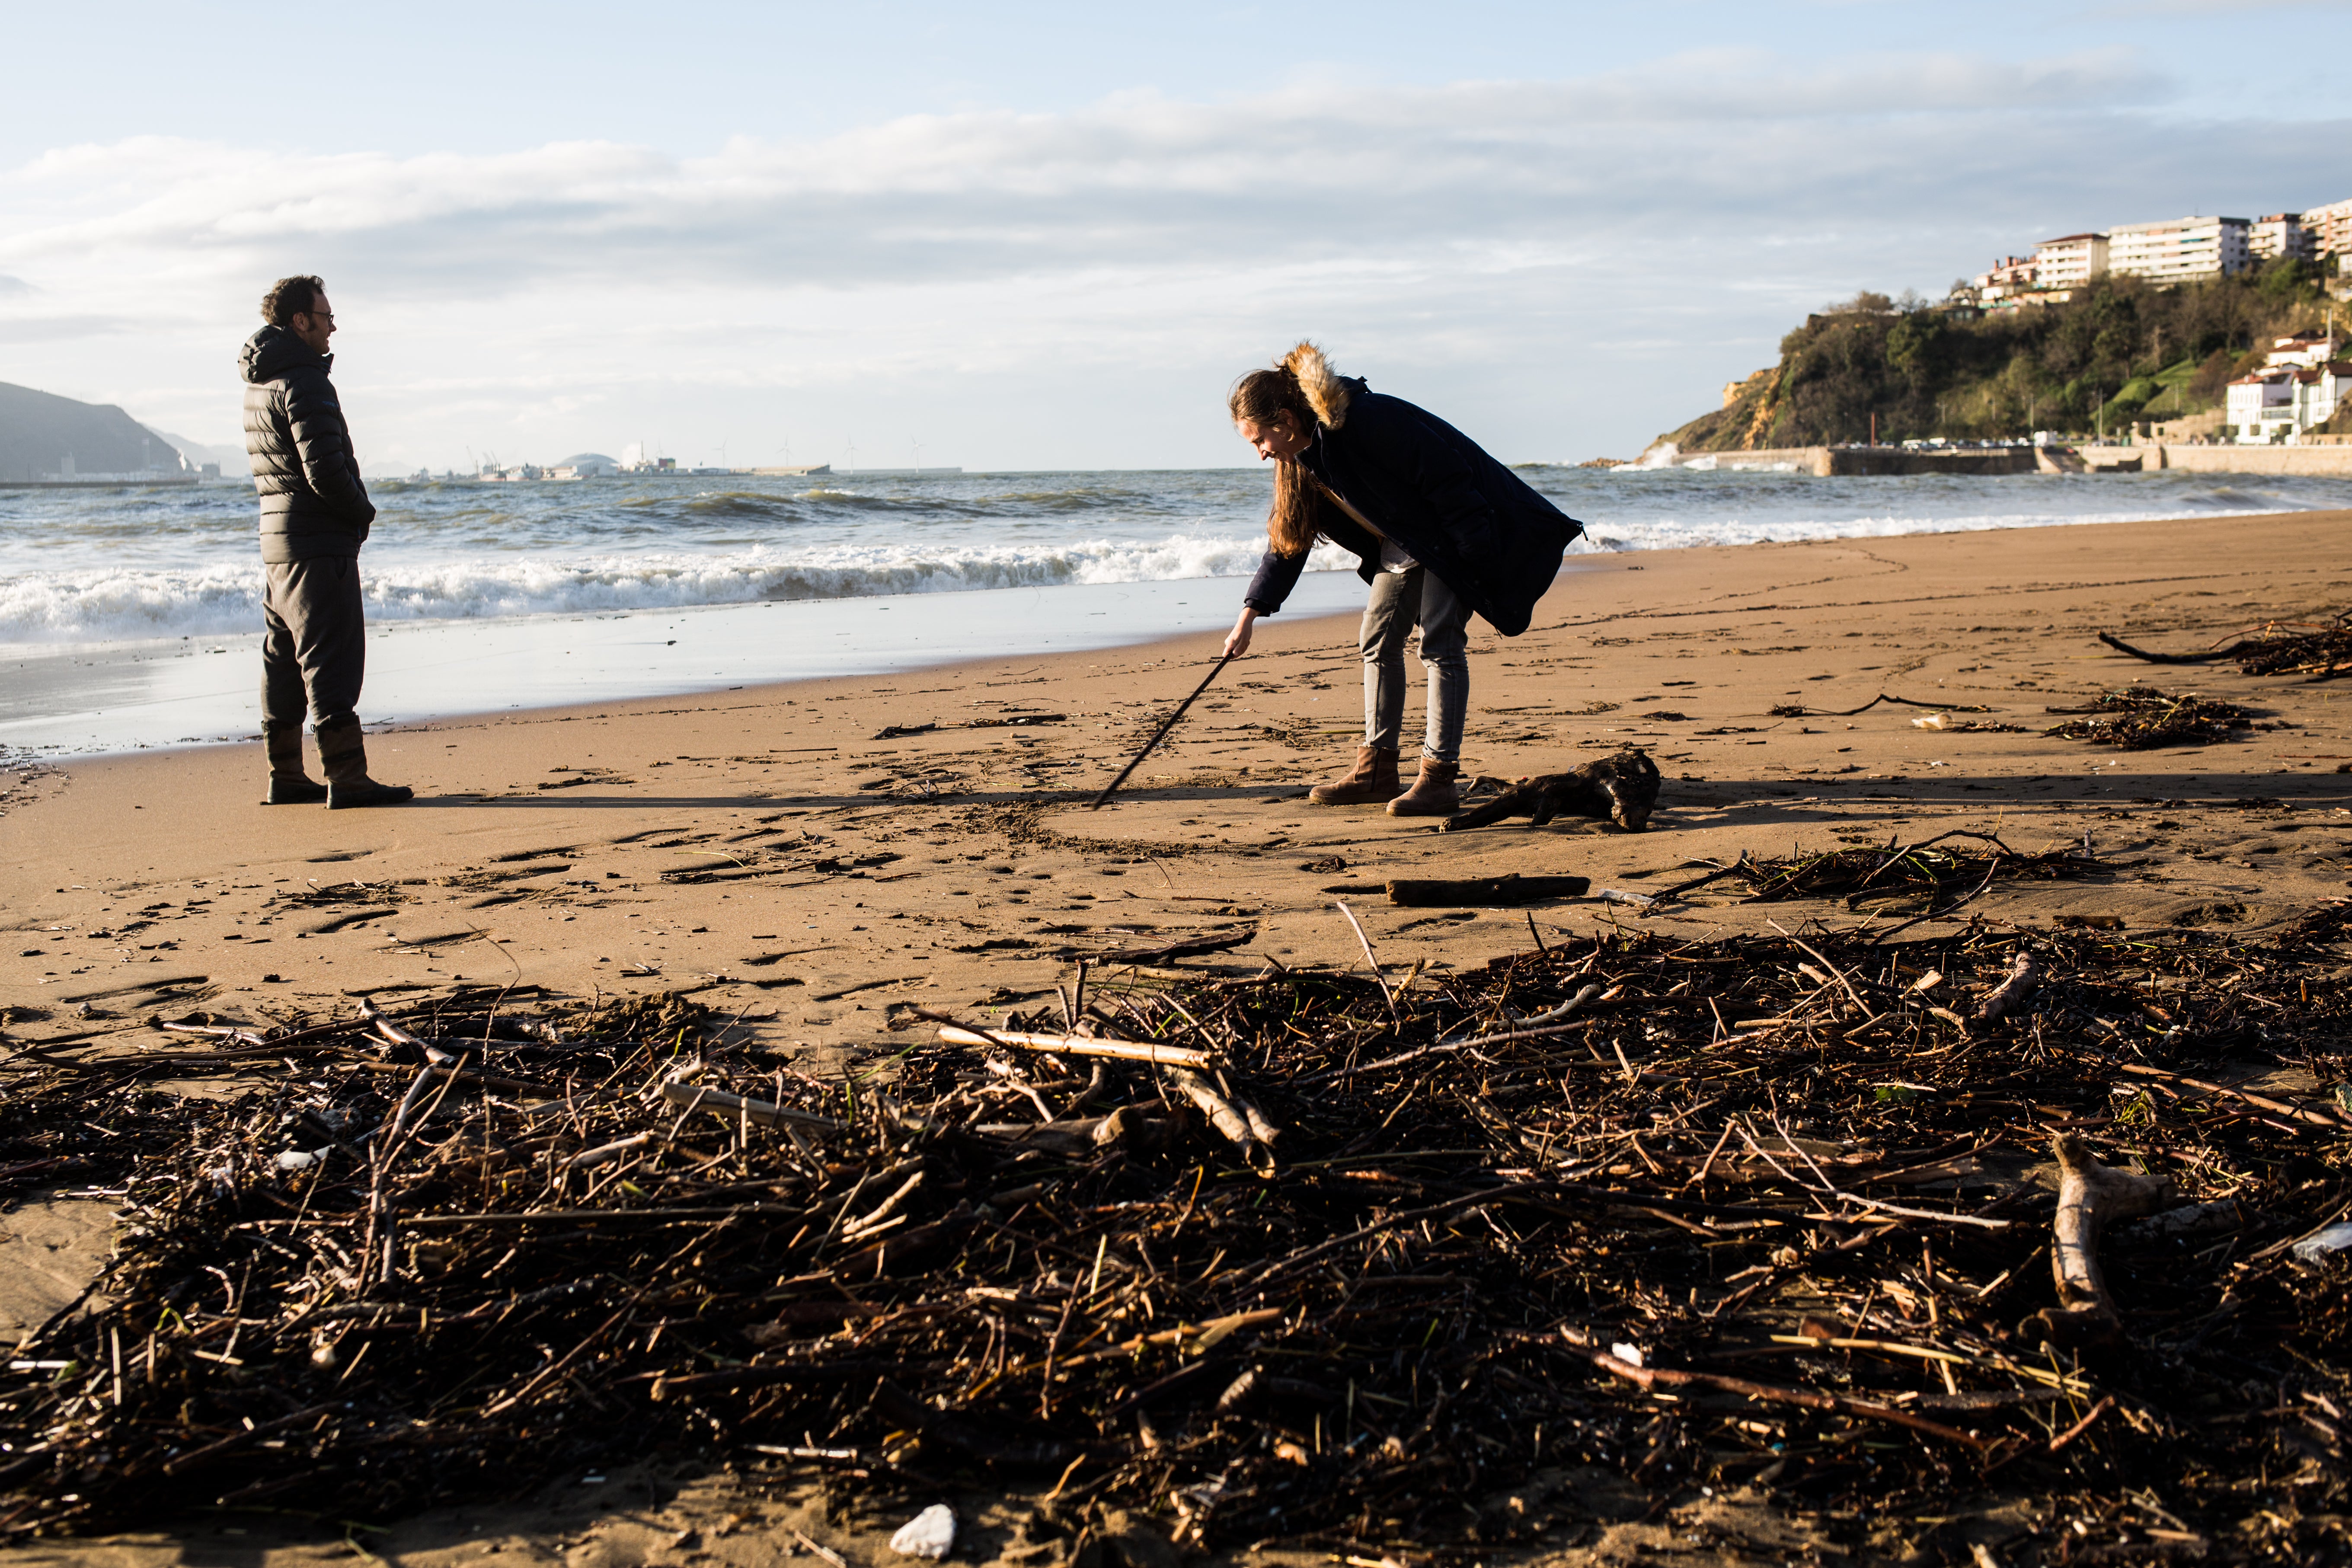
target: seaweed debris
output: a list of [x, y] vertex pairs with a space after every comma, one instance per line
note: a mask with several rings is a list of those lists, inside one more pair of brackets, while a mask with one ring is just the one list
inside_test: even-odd
[[1781, 718], [1819, 717], [1853, 717], [1883, 703], [1921, 708], [1938, 709], [1948, 711], [1979, 713], [1992, 711], [1987, 707], [1917, 700], [1883, 693], [1869, 701], [1853, 709], [1834, 710], [1815, 709], [1802, 704], [1779, 704], [1768, 710], [1769, 716]]
[[[152, 1051], [33, 1049], [0, 1066], [0, 1174], [64, 1159], [123, 1205], [102, 1305], [53, 1318], [0, 1371], [0, 1532], [96, 1529], [191, 1505], [379, 1511], [525, 1489], [576, 1468], [656, 1450], [769, 1474], [823, 1471], [835, 1498], [929, 1500], [950, 1482], [1053, 1491], [1030, 1528], [1076, 1549], [1111, 1507], [1204, 1547], [1280, 1540], [1360, 1558], [1483, 1554], [1569, 1518], [1561, 1467], [1606, 1466], [1652, 1492], [1755, 1484], [1853, 1550], [1898, 1524], [1938, 1561], [1969, 1555], [1953, 1520], [1995, 1495], [2038, 1499], [2053, 1528], [2008, 1561], [2084, 1560], [2157, 1539], [2235, 1559], [2345, 1561], [2352, 1489], [2343, 1447], [2352, 1327], [2345, 1258], [2295, 1251], [2352, 1205], [2351, 1118], [2324, 1093], [2352, 1072], [2338, 921], [2314, 921], [2269, 946], [2189, 932], [2149, 939], [1969, 925], [1900, 945], [1838, 931], [1685, 942], [1638, 931], [1508, 954], [1446, 978], [1288, 971], [1231, 978], [1086, 972], [1054, 1011], [885, 1040], [838, 1077], [813, 1078], [688, 1006], [596, 1016], [543, 996], [520, 1019], [486, 991], [313, 1024], [253, 1045], [210, 1017]], [[2040, 1344], [2031, 1325], [2065, 1316], [2051, 1270], [2053, 1133], [2073, 1172], [2136, 1162], [2194, 1206], [2108, 1231], [2103, 1261], [2121, 1339], [2103, 1347]], [[1900, 873], [1941, 889], [1953, 873], [1923, 844]], [[179, 1074], [231, 1081], [203, 1099], [155, 1087]], [[1814, 867], [1878, 888], [1859, 858]]]
[[2153, 688], [2132, 686], [2109, 690], [2084, 707], [2047, 709], [2051, 713], [2078, 715], [2043, 731], [2044, 735], [2139, 750], [2172, 745], [2207, 744], [2225, 738], [2230, 731], [2252, 728], [2253, 718], [2242, 707], [2192, 694], [2173, 694]]
[[1892, 837], [1885, 846], [1810, 852], [1795, 851], [1786, 858], [1748, 857], [1653, 894], [1659, 903], [1715, 882], [1735, 878], [1746, 885], [1748, 903], [1806, 899], [1837, 899], [1851, 910], [1876, 901], [1922, 898], [1927, 908], [1957, 908], [1959, 900], [1946, 901], [1956, 889], [1968, 889], [1969, 898], [2000, 880], [2050, 880], [2083, 878], [2112, 869], [2084, 847], [2063, 846], [2029, 854], [2013, 848], [1997, 836], [1957, 829], [1906, 845]]
[[2129, 656], [2150, 663], [2177, 664], [2234, 661], [2247, 676], [2304, 675], [2313, 683], [2352, 672], [2352, 612], [2323, 623], [2272, 621], [2235, 636], [2235, 640], [2192, 654], [2168, 654], [2142, 649], [2102, 630], [2098, 635], [2102, 642]]

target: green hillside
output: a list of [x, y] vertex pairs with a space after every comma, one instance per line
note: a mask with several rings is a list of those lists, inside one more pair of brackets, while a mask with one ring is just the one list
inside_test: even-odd
[[2134, 422], [2178, 417], [2219, 405], [2228, 381], [2260, 364], [2273, 338], [2326, 323], [2330, 308], [2317, 267], [2286, 259], [2260, 272], [2161, 289], [2129, 277], [2103, 277], [2063, 304], [1983, 312], [1867, 292], [1815, 315], [1782, 340], [1780, 363], [1740, 384], [1727, 405], [1660, 437], [1688, 452], [1861, 443], [1871, 439], [1873, 414], [1883, 445], [1916, 438], [1990, 439], [2021, 437], [2039, 428], [2083, 437], [2119, 431]]

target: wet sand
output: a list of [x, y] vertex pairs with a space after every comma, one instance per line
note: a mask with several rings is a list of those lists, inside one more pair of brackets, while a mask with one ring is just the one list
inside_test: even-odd
[[[1555, 934], [1642, 923], [1692, 936], [1857, 917], [1834, 905], [1706, 900], [1657, 912], [1601, 895], [1664, 886], [1686, 862], [1978, 830], [2027, 850], [2085, 837], [2118, 868], [2105, 881], [1997, 886], [1957, 918], [2255, 930], [2345, 891], [2352, 843], [2352, 720], [2337, 686], [2132, 661], [2098, 643], [2097, 631], [2183, 650], [2263, 619], [2331, 614], [2352, 599], [2342, 544], [2352, 513], [2331, 512], [1612, 555], [1561, 577], [1520, 639], [1474, 630], [1467, 773], [1551, 773], [1629, 743], [1648, 749], [1667, 780], [1648, 833], [1575, 821], [1437, 835], [1432, 823], [1307, 806], [1303, 789], [1349, 762], [1361, 705], [1352, 617], [1276, 618], [1109, 808], [1085, 804], [1214, 658], [1223, 630], [1123, 650], [985, 658], [909, 673], [400, 726], [370, 738], [377, 775], [416, 786], [415, 805], [369, 813], [260, 807], [257, 744], [119, 757], [19, 773], [6, 798], [1, 1031], [10, 1043], [129, 1051], [161, 1043], [144, 1020], [198, 1008], [258, 1022], [316, 1016], [455, 984], [531, 984], [572, 995], [688, 989], [814, 1059], [880, 1038], [910, 1005], [982, 1015], [1046, 993], [1076, 952], [1245, 929], [1252, 942], [1187, 966], [1248, 973], [1266, 963], [1361, 966], [1365, 955], [1327, 888], [1413, 875], [1582, 874], [1594, 896], [1514, 910], [1392, 909], [1377, 896], [1347, 896], [1384, 969], [1470, 967]], [[708, 1481], [665, 1503], [639, 1495], [593, 1526], [534, 1507], [406, 1525], [402, 1562], [470, 1562], [496, 1548], [580, 1562], [735, 1560], [715, 1531], [745, 1503]], [[2244, 703], [2263, 722], [2215, 746], [2129, 752], [2042, 736], [2053, 709], [2131, 679]], [[0, 1333], [38, 1321], [92, 1251], [91, 1199], [36, 1194], [0, 1221]], [[141, 1563], [230, 1560], [176, 1531], [140, 1542], [25, 1547], [24, 1561]], [[1954, 732], [1915, 726], [1938, 704], [1978, 706], [2022, 732]], [[858, 1562], [879, 1561], [891, 1520], [820, 1535]], [[734, 1534], [774, 1557], [782, 1526], [754, 1508]], [[1773, 718], [1775, 705], [1850, 710], [1883, 693], [1906, 699], [1847, 717]], [[1003, 1532], [981, 1554], [1045, 1563]], [[235, 1561], [309, 1561], [256, 1542]]]

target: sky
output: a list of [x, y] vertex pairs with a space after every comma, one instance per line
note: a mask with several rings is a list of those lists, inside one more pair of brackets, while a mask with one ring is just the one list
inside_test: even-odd
[[1057, 468], [1204, 467], [1248, 461], [1223, 414], [1231, 380], [1308, 336], [1346, 373], [1434, 410], [1509, 462], [1631, 456], [1763, 364], [1807, 311], [1864, 289], [1931, 293], [2050, 235], [2198, 213], [2252, 216], [2352, 198], [2352, 105], [2340, 90], [2352, 2], [1908, 5], [1843, 0], [1650, 8], [1488, 1], [1323, 6], [873, 4], [457, 5], [300, 8], [134, 2], [110, 7], [100, 67], [85, 12], [13, 3], [1, 11], [14, 58], [58, 66], [13, 77], [0, 112], [0, 379], [103, 404], [201, 442], [238, 442], [237, 351], [274, 277], [322, 274], [338, 317], [336, 381], [369, 472], [538, 461], [635, 442], [688, 463]]

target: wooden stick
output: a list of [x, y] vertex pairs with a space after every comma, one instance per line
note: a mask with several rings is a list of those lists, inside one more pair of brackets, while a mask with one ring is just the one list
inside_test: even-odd
[[1524, 876], [1513, 872], [1499, 877], [1456, 879], [1400, 879], [1385, 883], [1385, 891], [1391, 904], [1405, 907], [1444, 907], [1510, 905], [1585, 896], [1591, 886], [1590, 879], [1574, 876]]
[[1401, 1026], [1401, 1019], [1393, 995], [1384, 977], [1368, 938], [1357, 918], [1343, 900], [1335, 900], [1337, 906], [1357, 936], [1370, 968], [1391, 1015], [1392, 1022]]
[[2021, 1332], [2066, 1348], [2115, 1342], [2122, 1337], [2121, 1322], [2098, 1264], [2097, 1252], [2102, 1234], [2108, 1222], [2152, 1214], [2172, 1199], [2175, 1184], [2169, 1180], [2099, 1165], [2078, 1135], [2060, 1132], [2053, 1143], [2062, 1173], [2052, 1258], [2059, 1305], [2035, 1312], [2021, 1325]]
[[735, 1116], [771, 1126], [797, 1125], [836, 1131], [846, 1125], [839, 1120], [805, 1112], [770, 1102], [750, 1100], [720, 1090], [672, 1079], [661, 1084], [662, 1098], [688, 1110], [699, 1109], [717, 1114]]
[[368, 1026], [365, 1019], [354, 1019], [310, 1026], [274, 1038], [254, 1030], [236, 1027], [196, 1026], [165, 1023], [160, 1026], [166, 1032], [204, 1036], [238, 1040], [250, 1047], [275, 1047], [362, 1032]]
[[1209, 686], [1235, 655], [1228, 650], [1191, 694], [1187, 696], [1151, 738], [1091, 804], [1088, 809], [1097, 811], [1106, 803], [1141, 763], [1172, 730], [1192, 704]]
[[2053, 1455], [2059, 1453], [2087, 1430], [2116, 1404], [2115, 1395], [2109, 1394], [2103, 1397], [2074, 1426], [2049, 1441], [2047, 1452]]
[[981, 1031], [950, 1024], [940, 1028], [937, 1037], [943, 1043], [968, 1046], [1000, 1044], [1074, 1056], [1138, 1061], [1204, 1070], [1216, 1065], [1211, 1053], [1195, 1048], [1160, 1044], [1004, 1030]]
[[2303, 1105], [2245, 1091], [2161, 1068], [2119, 1059], [2079, 1047], [2063, 1047], [2074, 1054], [2131, 1075], [2184, 1084], [2201, 1092], [2223, 1096], [2313, 1125], [2352, 1130], [2352, 1123]]
[[1589, 1359], [1600, 1369], [1650, 1391], [1655, 1385], [1704, 1387], [1744, 1395], [1762, 1402], [1790, 1405], [1898, 1425], [1982, 1453], [1985, 1445], [1966, 1432], [1885, 1405], [1849, 1399], [1806, 1389], [1775, 1386], [1710, 1373], [1638, 1366], [1607, 1351], [1589, 1351]]
[[1150, 947], [1118, 949], [1087, 953], [1082, 956], [1087, 962], [1102, 964], [1138, 965], [1154, 963], [1169, 959], [1229, 950], [1255, 940], [1259, 933], [1255, 927], [1244, 931], [1188, 939]]
[[1969, 1018], [1970, 1023], [1990, 1023], [2013, 1015], [2030, 1001], [2040, 982], [2041, 972], [2030, 954], [2020, 952], [2009, 974], [1998, 987], [1982, 1000]]
[[1261, 1175], [1273, 1175], [1276, 1162], [1266, 1136], [1273, 1129], [1249, 1113], [1250, 1108], [1234, 1103], [1191, 1069], [1180, 1068], [1173, 1074], [1176, 1089], [1206, 1114], [1218, 1131], [1241, 1150], [1246, 1162]]
[[439, 1066], [457, 1059], [441, 1046], [401, 1026], [374, 1006], [371, 999], [362, 998], [361, 1011], [381, 1036], [390, 1043], [412, 1047], [422, 1051], [429, 1062]]
[[2159, 664], [2198, 664], [2229, 657], [2226, 652], [2210, 652], [2185, 655], [2158, 653], [2138, 648], [2103, 630], [2097, 633], [2100, 641], [2123, 653], [2143, 661]]

